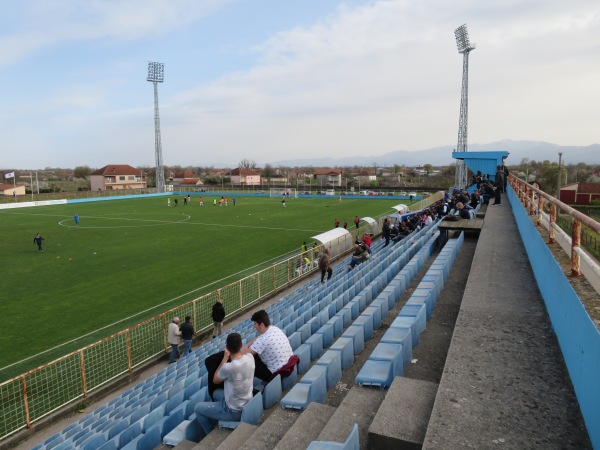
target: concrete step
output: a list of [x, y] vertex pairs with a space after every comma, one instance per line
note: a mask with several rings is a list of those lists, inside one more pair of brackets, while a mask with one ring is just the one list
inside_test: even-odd
[[229, 434], [226, 438], [217, 448], [219, 450], [238, 450], [251, 435], [257, 430], [257, 426], [248, 424], [242, 422], [234, 431]]
[[309, 404], [307, 408], [302, 412], [293, 425], [283, 436], [279, 442], [275, 447], [276, 450], [303, 449], [307, 448], [310, 443], [317, 438], [323, 427], [336, 410], [334, 407], [313, 402]]
[[369, 428], [368, 435], [368, 448], [375, 450], [394, 450], [399, 448], [414, 449], [420, 449], [424, 441], [427, 428], [437, 393], [438, 384], [419, 380], [400, 377], [396, 377], [393, 382], [375, 416]]
[[351, 433], [354, 423], [357, 423], [359, 427], [360, 448], [367, 448], [368, 436], [368, 430], [379, 408], [385, 397], [387, 391], [374, 388], [361, 387], [355, 385], [350, 390], [318, 436], [317, 440], [322, 441], [330, 441], [343, 443]]
[[192, 450], [213, 450], [217, 449], [222, 442], [233, 432], [228, 429], [222, 429], [217, 427], [200, 441]]
[[240, 450], [273, 450], [283, 437], [293, 425], [300, 415], [299, 411], [286, 410], [277, 408], [278, 404], [275, 409], [271, 414], [256, 430], [252, 435], [240, 448]]
[[198, 443], [186, 440], [182, 440], [177, 446], [173, 447], [167, 446], [163, 444], [155, 449], [155, 450], [159, 449], [160, 450], [164, 449], [185, 450], [191, 450], [198, 445]]

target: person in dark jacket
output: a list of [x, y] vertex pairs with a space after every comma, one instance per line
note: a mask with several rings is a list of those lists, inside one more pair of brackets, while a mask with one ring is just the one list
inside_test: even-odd
[[495, 196], [493, 205], [501, 205], [501, 194], [504, 188], [504, 174], [502, 166], [497, 166], [497, 170], [495, 178], [494, 185], [495, 190], [494, 192]]
[[213, 306], [212, 310], [213, 328], [213, 332], [212, 337], [214, 338], [222, 333], [222, 327], [224, 318], [226, 314], [224, 308], [220, 299], [218, 299]]
[[191, 351], [192, 344], [192, 340], [195, 334], [194, 327], [191, 321], [191, 316], [185, 316], [185, 322], [181, 325], [180, 329], [181, 333], [181, 338], [184, 343], [184, 351], [183, 356], [187, 356]]
[[391, 232], [389, 223], [387, 218], [385, 218], [383, 222], [382, 229], [382, 233], [384, 240], [385, 238], [385, 243], [384, 247], [388, 246], [389, 245], [390, 237]]
[[321, 272], [321, 284], [324, 284], [325, 279], [325, 275], [327, 272], [327, 281], [332, 277], [332, 269], [329, 265], [330, 250], [326, 248], [321, 255], [319, 259], [318, 265]]

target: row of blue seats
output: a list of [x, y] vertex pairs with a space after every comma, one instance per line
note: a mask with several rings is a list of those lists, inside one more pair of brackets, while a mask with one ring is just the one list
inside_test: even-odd
[[[437, 237], [430, 237], [436, 227], [432, 227], [429, 232], [425, 231], [420, 239], [415, 240], [410, 250], [403, 252], [403, 256], [390, 255], [389, 261], [386, 257], [375, 267], [369, 267], [365, 277], [369, 283], [333, 317], [334, 322], [328, 324], [336, 340], [322, 356], [324, 347], [322, 336], [326, 333], [315, 333], [306, 343], [301, 345], [296, 353], [303, 360], [317, 360], [316, 364], [292, 388], [281, 401], [281, 407], [304, 410], [311, 401], [324, 403], [327, 391], [341, 379], [341, 372], [352, 364], [355, 356], [364, 350], [364, 341], [372, 338], [374, 325], [381, 326], [381, 321], [397, 299], [386, 294], [378, 297], [398, 273], [402, 270], [414, 277], [424, 261], [417, 250], [424, 246], [427, 250], [421, 254], [431, 253]], [[405, 280], [399, 292], [398, 299], [408, 284], [409, 280]], [[416, 255], [408, 262], [407, 257], [412, 254]], [[347, 329], [342, 333], [343, 328]]]
[[426, 328], [426, 320], [429, 320], [448, 275], [451, 267], [462, 246], [465, 236], [462, 232], [459, 238], [448, 241], [411, 296], [400, 311], [397, 318], [393, 322], [356, 376], [355, 381], [358, 385], [369, 386], [376, 386], [382, 388], [389, 388], [395, 376], [402, 376], [404, 366], [411, 361], [411, 357], [405, 349], [411, 349], [419, 343], [419, 336]]

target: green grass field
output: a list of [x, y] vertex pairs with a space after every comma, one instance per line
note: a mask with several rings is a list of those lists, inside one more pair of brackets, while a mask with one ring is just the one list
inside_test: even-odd
[[[258, 270], [257, 266], [283, 254], [300, 249], [303, 241], [311, 242], [310, 237], [332, 228], [335, 219], [348, 221], [350, 231], [354, 215], [373, 217], [390, 212], [390, 208], [398, 203], [398, 199], [349, 199], [340, 204], [337, 198], [317, 199], [289, 199], [284, 209], [279, 198], [257, 197], [238, 197], [237, 206], [212, 207], [212, 197], [205, 197], [205, 207], [198, 206], [198, 197], [192, 197], [192, 204], [168, 208], [165, 196], [130, 200], [119, 200], [41, 207], [0, 210], [0, 234], [3, 282], [0, 322], [0, 381], [9, 378], [185, 302]], [[39, 231], [45, 239], [43, 253], [38, 253], [33, 237]], [[80, 226], [76, 227], [73, 220], [75, 212], [80, 216]], [[22, 363], [13, 364], [40, 353], [45, 352]]]

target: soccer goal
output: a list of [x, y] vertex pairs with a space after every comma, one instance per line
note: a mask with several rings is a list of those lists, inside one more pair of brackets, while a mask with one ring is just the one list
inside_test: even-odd
[[270, 188], [270, 197], [279, 197], [294, 198], [298, 198], [297, 192], [296, 188]]

